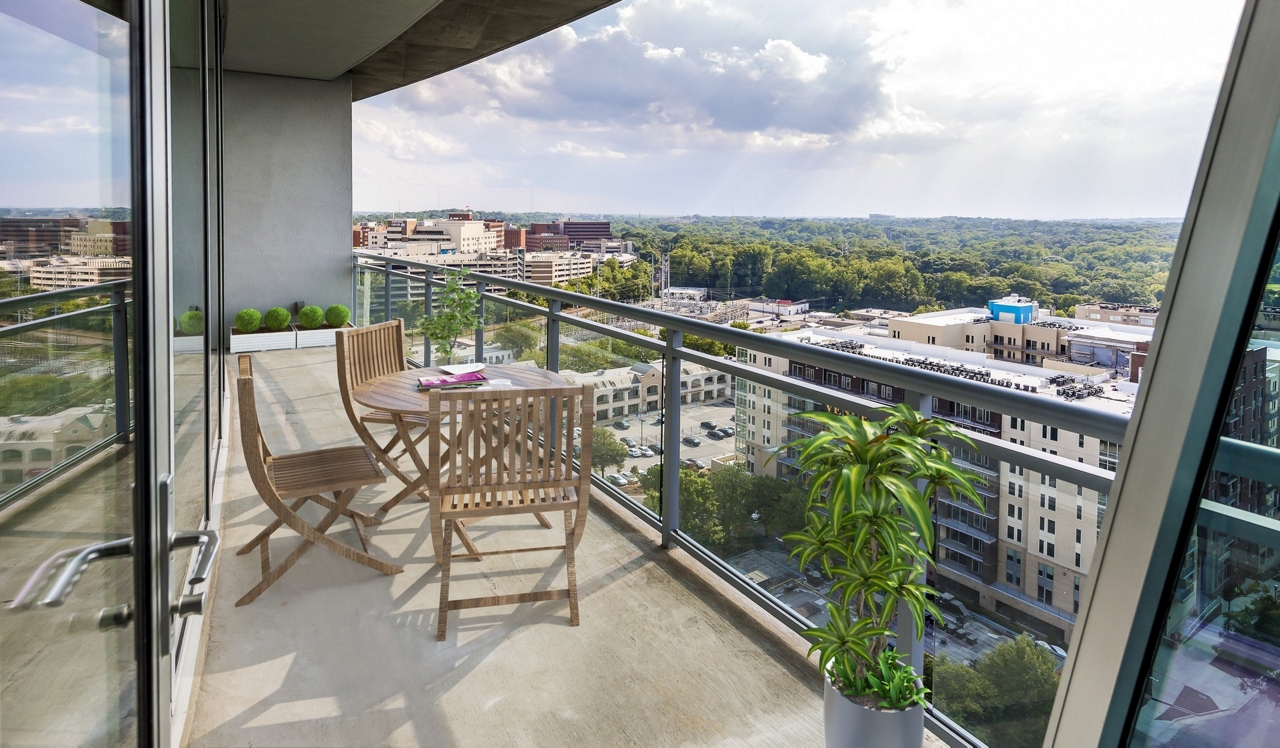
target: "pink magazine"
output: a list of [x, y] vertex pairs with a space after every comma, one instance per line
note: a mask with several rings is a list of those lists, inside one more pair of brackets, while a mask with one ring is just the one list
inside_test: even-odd
[[478, 371], [473, 371], [459, 374], [438, 376], [419, 377], [418, 382], [418, 389], [424, 389], [463, 386], [478, 386], [487, 381], [483, 373]]

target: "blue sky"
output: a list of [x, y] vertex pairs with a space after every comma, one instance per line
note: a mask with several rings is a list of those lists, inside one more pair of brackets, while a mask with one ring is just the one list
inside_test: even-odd
[[1048, 218], [1179, 216], [1183, 214], [1242, 4], [1237, 0], [1134, 0], [1122, 4], [1100, 0], [909, 0], [883, 3], [858, 0], [626, 0], [582, 21], [451, 73], [354, 105], [354, 205], [357, 210], [412, 210], [469, 205], [480, 209], [662, 214], [773, 215], [970, 215]]

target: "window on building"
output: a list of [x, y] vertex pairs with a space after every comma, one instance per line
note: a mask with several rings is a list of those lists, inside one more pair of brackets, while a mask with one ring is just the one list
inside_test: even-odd
[[1012, 525], [1007, 525], [1007, 539], [1013, 540], [1015, 536], [1015, 527]]
[[1078, 447], [1082, 450], [1085, 446], [1085, 438], [1083, 434], [1079, 434], [1078, 437]]
[[0, 462], [8, 463], [15, 462], [23, 462], [23, 453], [21, 450], [11, 449], [0, 451]]
[[1006, 582], [1015, 586], [1020, 587], [1022, 583], [1021, 570], [1022, 557], [1019, 551], [1011, 549], [1006, 549]]
[[37, 448], [31, 450], [29, 458], [33, 462], [51, 462], [53, 456], [51, 450], [43, 448]]
[[1078, 528], [1075, 531], [1075, 542], [1078, 544], [1082, 542], [1082, 530]]
[[[1015, 517], [1015, 508], [1016, 508], [1014, 504], [1010, 503], [1008, 506], [1007, 512], [1009, 517]], [[1012, 490], [1012, 485], [1011, 488]]]
[[1100, 440], [1099, 445], [1099, 467], [1113, 471], [1117, 469], [1120, 446], [1116, 443]]
[[880, 390], [880, 397], [885, 400], [891, 400], [892, 398], [893, 388], [888, 385], [881, 385]]
[[1076, 552], [1074, 555], [1074, 566], [1079, 569], [1081, 566], [1082, 557], [1080, 552]]
[[659, 394], [659, 387], [656, 385], [649, 385], [646, 389], [646, 394], [651, 396]]
[[1083, 517], [1083, 508], [1082, 504], [1078, 503], [1076, 509], [1076, 519], [1080, 521]]
[[20, 469], [6, 469], [0, 472], [0, 480], [5, 484], [17, 484], [23, 482], [23, 471]]
[[1037, 599], [1044, 604], [1052, 604], [1053, 592], [1054, 568], [1043, 563], [1038, 563], [1037, 578]]

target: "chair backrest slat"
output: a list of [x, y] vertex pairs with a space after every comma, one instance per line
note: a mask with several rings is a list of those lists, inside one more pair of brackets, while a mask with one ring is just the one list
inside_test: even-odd
[[407, 366], [404, 348], [404, 326], [402, 318], [357, 329], [342, 329], [335, 332], [339, 389], [349, 419], [358, 420], [350, 394], [353, 389], [366, 381], [389, 374], [405, 370]]
[[[576, 487], [584, 497], [590, 488], [591, 451], [587, 446], [594, 418], [592, 385], [577, 387], [433, 391], [428, 395], [432, 420], [441, 425], [428, 436], [429, 490], [440, 497], [467, 494], [495, 494], [521, 490], [562, 490]], [[580, 441], [582, 445], [578, 467], [574, 467], [574, 445]], [[582, 439], [575, 439], [573, 429], [582, 429]]]

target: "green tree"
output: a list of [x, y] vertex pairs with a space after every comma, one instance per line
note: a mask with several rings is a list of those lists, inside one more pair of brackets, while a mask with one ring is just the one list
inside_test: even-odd
[[971, 666], [940, 658], [933, 664], [934, 705], [989, 745], [1031, 748], [1042, 745], [1058, 683], [1058, 659], [1045, 649], [1038, 647], [1030, 636], [1024, 634], [1011, 641], [1003, 641]]
[[613, 434], [608, 428], [594, 427], [592, 433], [592, 465], [603, 477], [610, 468], [623, 468], [627, 454], [627, 449]]
[[543, 338], [542, 331], [529, 322], [507, 322], [492, 333], [492, 342], [498, 347], [511, 351], [517, 359], [527, 351], [536, 348], [541, 345]]

